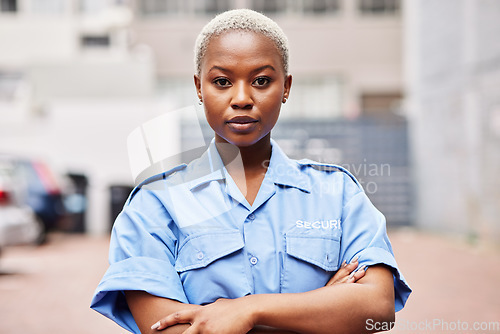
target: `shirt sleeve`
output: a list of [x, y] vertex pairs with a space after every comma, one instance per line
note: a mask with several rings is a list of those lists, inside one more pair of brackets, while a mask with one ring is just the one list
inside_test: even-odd
[[359, 266], [366, 265], [367, 267], [378, 264], [382, 264], [386, 265], [392, 269], [394, 280], [395, 302], [395, 312], [402, 309], [411, 292], [411, 290], [397, 264], [394, 255], [386, 230], [386, 221], [384, 215], [378, 210], [374, 206], [361, 188], [346, 176], [344, 193], [348, 194], [343, 208], [342, 221], [341, 258], [340, 264], [344, 261], [350, 262], [355, 256], [359, 256]]
[[129, 290], [140, 290], [156, 296], [163, 297], [186, 303], [188, 302], [181, 283], [179, 276], [174, 267], [176, 240], [171, 228], [174, 223], [160, 200], [154, 192], [141, 189], [136, 193], [131, 201], [127, 203], [115, 221], [110, 242], [109, 259], [110, 265], [95, 292], [90, 307], [109, 318], [124, 328], [135, 333], [140, 333], [126, 302], [124, 291]]

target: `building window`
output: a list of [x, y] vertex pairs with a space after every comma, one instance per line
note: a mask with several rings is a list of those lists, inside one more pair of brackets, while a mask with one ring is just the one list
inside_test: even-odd
[[400, 0], [358, 0], [358, 5], [359, 11], [363, 14], [373, 15], [386, 14], [394, 14], [399, 13], [400, 9]]
[[17, 12], [17, 0], [0, 0], [0, 12]]
[[105, 9], [109, 7], [110, 3], [108, 1], [98, 0], [80, 0], [79, 5], [80, 12], [86, 14], [94, 14]]
[[297, 75], [294, 79], [293, 86], [293, 93], [290, 97], [290, 101], [283, 105], [283, 111], [280, 117], [285, 118], [330, 118], [341, 117], [342, 113], [341, 106], [342, 85], [340, 79], [333, 75], [314, 75], [301, 77]]
[[361, 103], [362, 113], [365, 115], [379, 116], [384, 115], [392, 115], [395, 113], [397, 113], [400, 108], [403, 95], [399, 92], [389, 92], [385, 93], [363, 93], [361, 96]]
[[179, 2], [176, 0], [144, 0], [140, 2], [141, 4], [141, 9], [142, 13], [148, 16], [160, 15], [167, 14], [176, 14], [181, 10]]
[[110, 39], [109, 35], [85, 35], [81, 37], [81, 45], [86, 48], [106, 48], [110, 46]]
[[29, 6], [28, 7], [31, 12], [38, 14], [60, 14], [64, 13], [66, 9], [64, 0], [30, 0], [26, 2]]
[[231, 9], [230, 1], [228, 0], [207, 0], [200, 2], [196, 2], [197, 8], [195, 9], [197, 13], [212, 15], [215, 15], [228, 10]]
[[21, 86], [23, 82], [23, 74], [16, 72], [0, 72], [0, 101], [10, 101], [14, 99], [17, 92]]
[[274, 14], [282, 13], [286, 10], [287, 6], [286, 0], [255, 0], [251, 1], [252, 5], [252, 9], [256, 10], [256, 11], [271, 15]]
[[172, 0], [144, 0], [140, 2], [140, 9], [143, 15], [148, 16], [175, 15], [189, 15], [193, 14], [204, 15], [208, 15], [212, 16], [219, 13], [232, 9], [231, 0], [214, 0], [194, 1]]
[[304, 0], [303, 5], [303, 10], [305, 14], [329, 14], [334, 13], [339, 11], [340, 7], [340, 0]]

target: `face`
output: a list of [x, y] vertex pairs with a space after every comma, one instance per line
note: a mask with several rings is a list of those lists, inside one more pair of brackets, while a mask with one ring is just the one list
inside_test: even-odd
[[283, 67], [280, 55], [275, 45], [270, 39], [263, 35], [251, 32], [231, 31], [215, 37], [210, 41], [205, 55], [201, 63], [201, 71], [199, 77], [195, 75], [195, 84], [197, 89], [198, 97], [203, 101], [207, 120], [214, 131], [217, 142], [228, 142], [241, 148], [247, 147], [270, 140], [270, 132], [278, 120], [281, 105], [288, 97], [291, 84], [291, 76], [286, 76]]

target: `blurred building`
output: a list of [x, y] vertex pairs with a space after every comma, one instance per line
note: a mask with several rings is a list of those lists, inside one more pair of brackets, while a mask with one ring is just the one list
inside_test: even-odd
[[143, 48], [132, 48], [129, 43], [129, 29], [133, 16], [129, 8], [117, 1], [15, 0], [1, 0], [0, 8], [0, 151], [45, 159], [60, 172], [86, 175], [90, 179], [87, 230], [95, 234], [108, 230], [108, 188], [110, 184], [131, 183], [126, 147], [127, 135], [142, 122], [160, 113], [158, 103], [154, 100], [155, 76], [153, 62], [150, 52]]
[[251, 8], [264, 13], [277, 21], [289, 38], [291, 50], [290, 71], [294, 77], [291, 97], [282, 114], [283, 117], [310, 118], [357, 117], [361, 112], [372, 113], [385, 112], [397, 108], [403, 95], [402, 57], [402, 29], [401, 6], [399, 0], [210, 0], [203, 1], [167, 0], [138, 0], [133, 2], [135, 17], [133, 25], [134, 43], [146, 44], [153, 49], [156, 61], [156, 69], [161, 93], [171, 97], [180, 106], [191, 100], [193, 92], [193, 44], [199, 31], [216, 13], [235, 8]]
[[417, 199], [416, 204], [416, 223], [423, 228], [462, 235], [467, 234], [473, 240], [500, 241], [500, 153], [500, 40], [498, 36], [500, 29], [500, 2], [496, 0], [410, 0], [405, 3], [405, 26], [408, 110], [413, 152]]
[[[107, 0], [1, 0], [0, 6], [0, 150], [45, 157], [60, 170], [88, 175], [90, 203], [87, 230], [92, 233], [101, 233], [109, 230], [109, 187], [118, 184], [132, 184], [126, 148], [127, 136], [137, 127], [153, 117], [177, 108], [195, 104], [197, 100], [193, 83], [193, 45], [198, 32], [216, 13], [229, 9], [247, 7], [266, 13], [278, 22], [290, 39], [292, 57], [290, 71], [295, 76], [291, 97], [282, 114], [284, 119], [352, 119], [362, 115], [390, 115], [399, 111], [400, 101], [404, 97], [402, 63], [402, 7], [399, 0]], [[181, 150], [180, 134], [172, 129], [168, 145], [174, 153]]]

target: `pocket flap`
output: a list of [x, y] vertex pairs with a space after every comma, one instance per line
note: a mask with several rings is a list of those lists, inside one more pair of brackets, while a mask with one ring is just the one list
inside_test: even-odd
[[334, 271], [338, 269], [339, 250], [340, 244], [340, 238], [334, 237], [319, 237], [308, 235], [290, 235], [286, 234], [286, 254], [315, 265], [327, 271]]
[[216, 260], [232, 253], [244, 247], [244, 242], [240, 230], [224, 230], [222, 231], [216, 231], [204, 234], [189, 236], [180, 247], [175, 265], [175, 268], [178, 272], [205, 267], [212, 262]]

